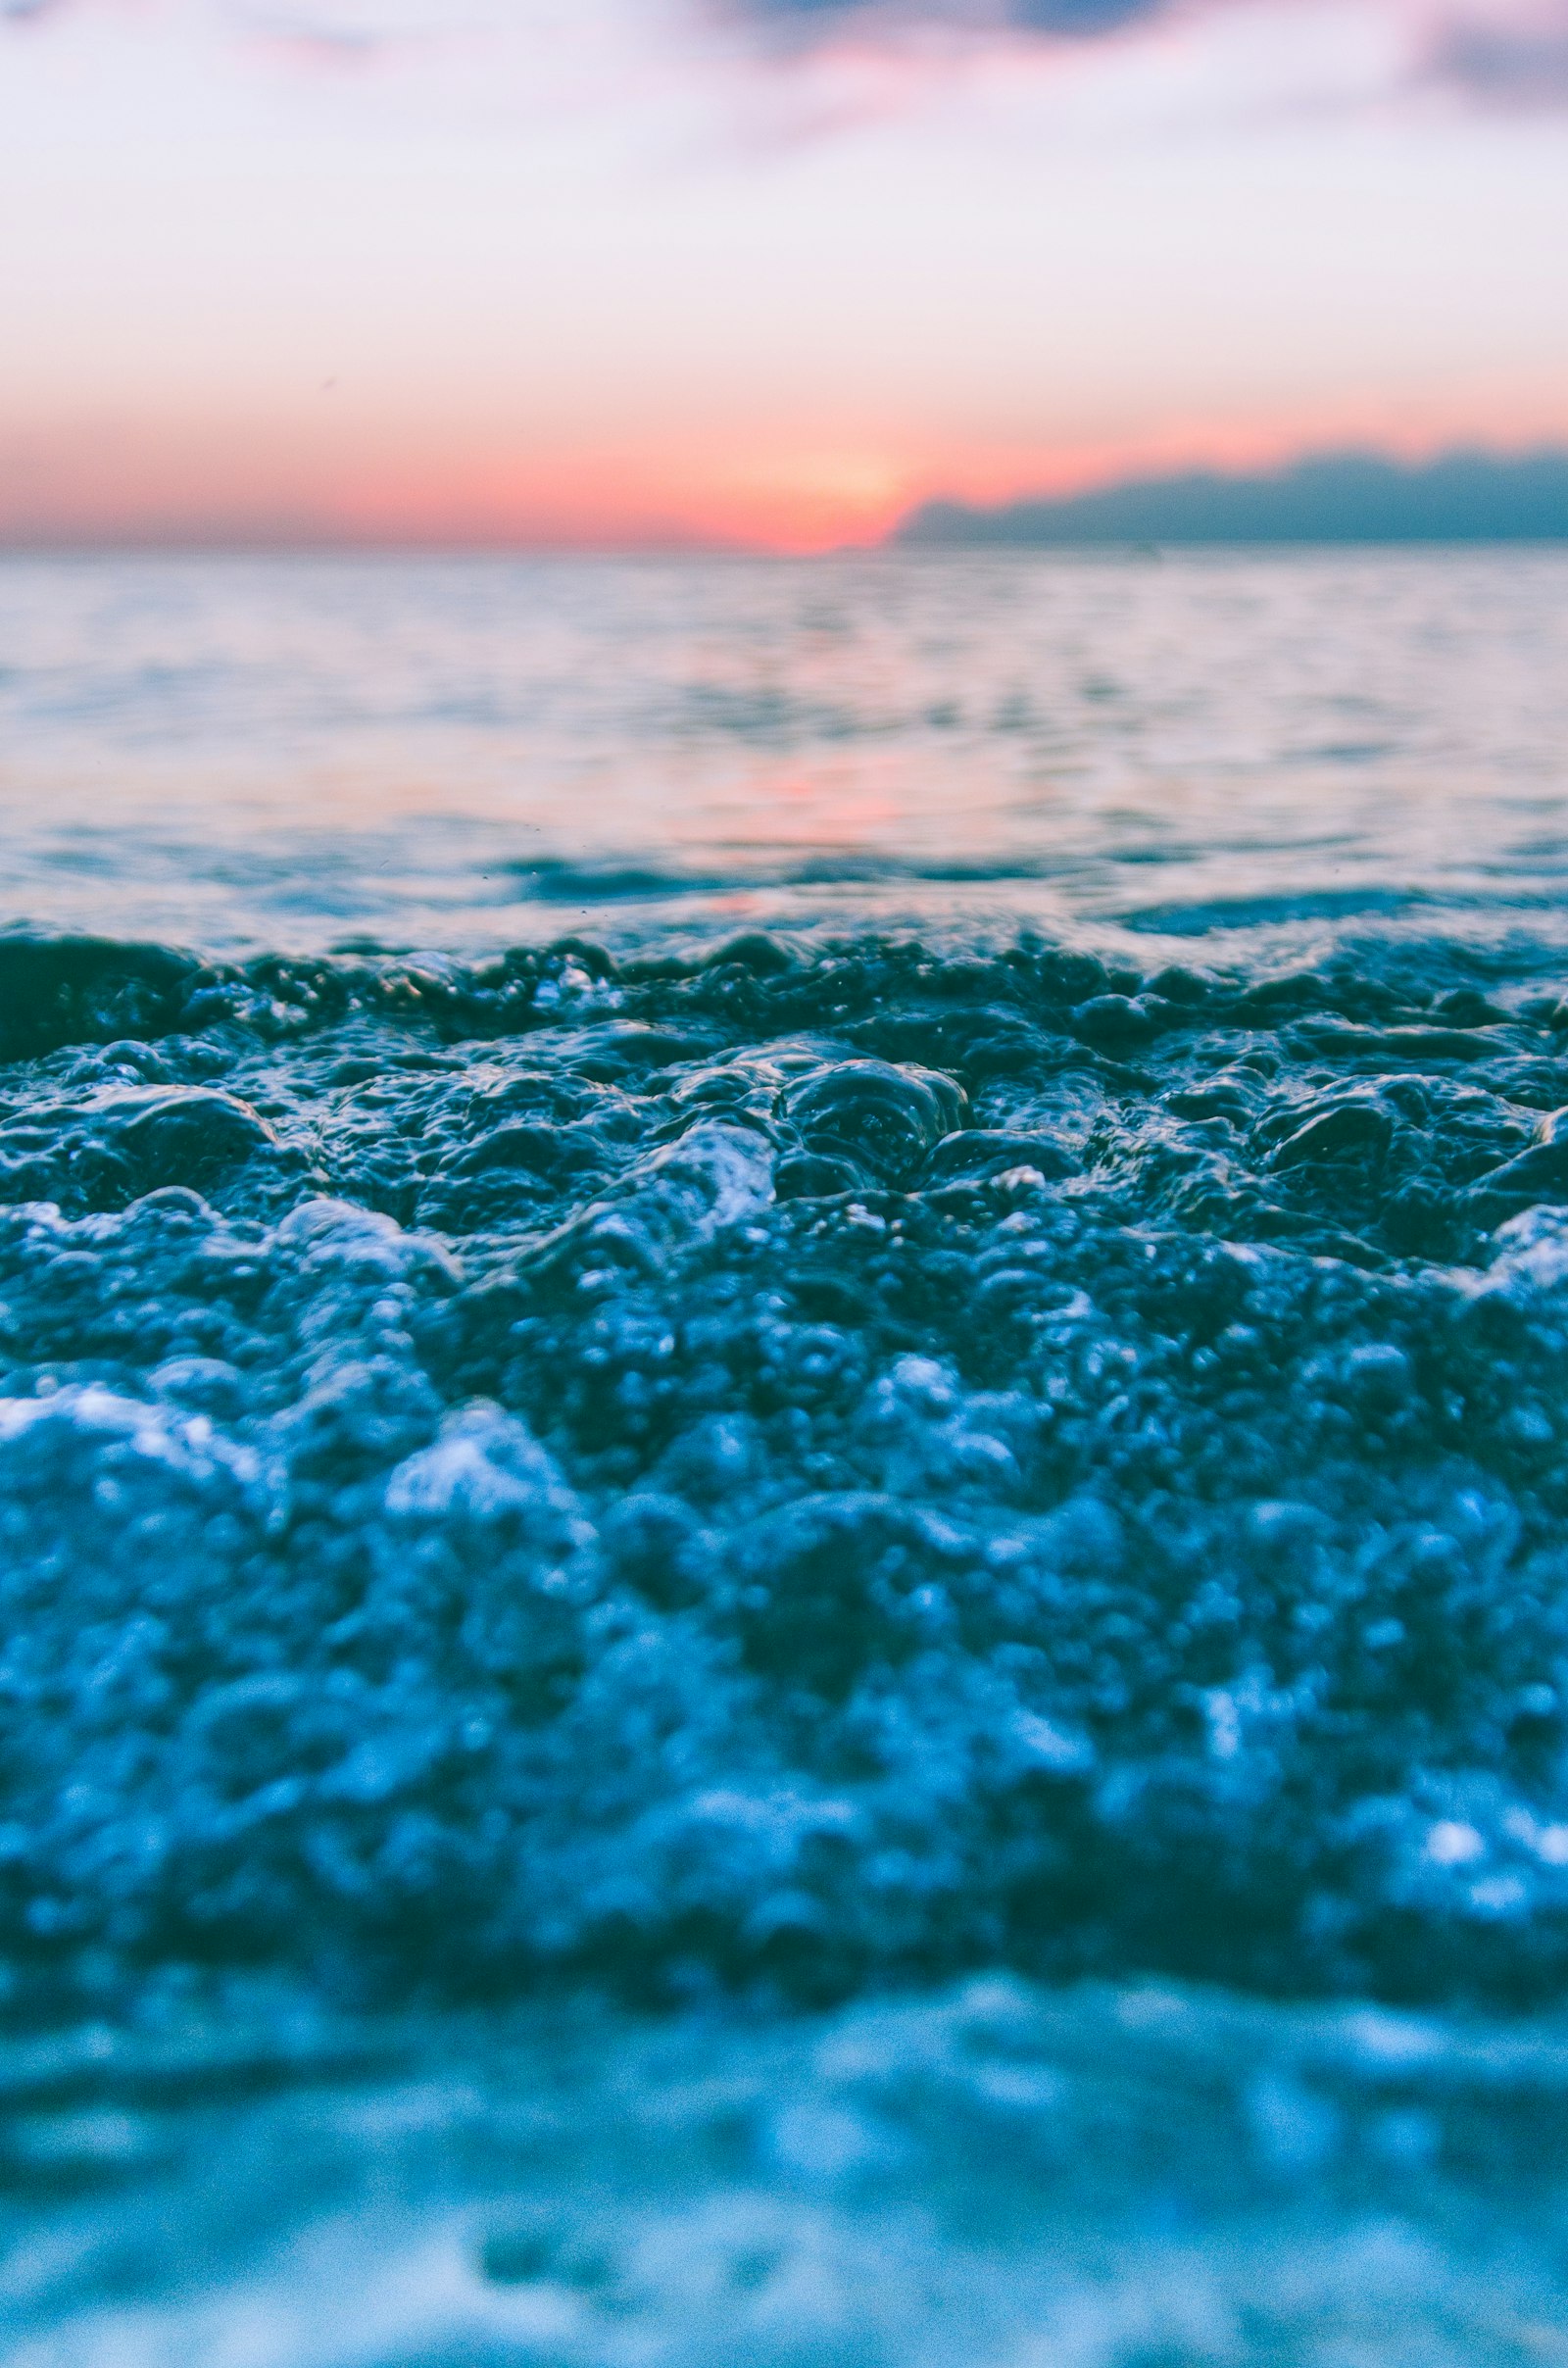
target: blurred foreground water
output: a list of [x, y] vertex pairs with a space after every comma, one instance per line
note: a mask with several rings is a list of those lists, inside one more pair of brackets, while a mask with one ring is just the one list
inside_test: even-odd
[[0, 937], [0, 2308], [26, 2368], [521, 2368], [521, 2363], [963, 2363], [965, 2368], [1351, 2368], [1568, 2359], [1568, 946], [1563, 927], [1568, 556], [553, 566], [444, 562], [13, 562], [0, 568], [0, 800], [11, 930]]

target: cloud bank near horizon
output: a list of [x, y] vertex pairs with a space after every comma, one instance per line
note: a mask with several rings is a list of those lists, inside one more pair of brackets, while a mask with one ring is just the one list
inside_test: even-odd
[[890, 542], [904, 548], [1076, 548], [1138, 545], [1344, 545], [1484, 542], [1568, 542], [1568, 449], [1550, 448], [1509, 458], [1454, 449], [1424, 463], [1406, 464], [1368, 451], [1314, 454], [1272, 471], [1234, 476], [1211, 471], [1133, 478], [1059, 498], [1023, 498], [988, 508], [936, 500], [922, 505], [897, 527]]

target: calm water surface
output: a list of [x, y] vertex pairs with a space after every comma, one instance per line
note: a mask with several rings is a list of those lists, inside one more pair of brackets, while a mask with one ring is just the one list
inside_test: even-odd
[[1135, 560], [875, 560], [793, 565], [215, 560], [0, 564], [0, 792], [11, 913], [53, 924], [128, 930], [220, 948], [323, 949], [349, 937], [466, 950], [540, 938], [583, 917], [621, 936], [741, 915], [851, 923], [870, 911], [977, 924], [1025, 914], [1055, 929], [1086, 921], [1204, 928], [1281, 915], [1404, 912], [1424, 900], [1497, 908], [1554, 903], [1563, 871], [1562, 751], [1568, 736], [1568, 554], [1511, 553]]
[[24, 2368], [1455, 2368], [1568, 2360], [1568, 555], [1478, 554], [739, 564], [175, 560], [0, 564], [0, 2319]]

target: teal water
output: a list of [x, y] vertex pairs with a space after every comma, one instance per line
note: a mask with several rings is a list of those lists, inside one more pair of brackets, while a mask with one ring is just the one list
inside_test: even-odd
[[1560, 2123], [1568, 1962], [1568, 963], [1560, 898], [1568, 560], [1486, 555], [1084, 564], [913, 560], [807, 567], [35, 561], [0, 569], [0, 788], [12, 926], [0, 939], [0, 2308], [27, 2366], [695, 2362], [1094, 2364], [1510, 2362], [1568, 2358]]

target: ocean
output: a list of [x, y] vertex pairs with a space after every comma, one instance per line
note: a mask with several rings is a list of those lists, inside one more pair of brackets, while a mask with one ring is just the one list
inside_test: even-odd
[[15, 2368], [1463, 2368], [1568, 2358], [1568, 554], [1554, 550], [661, 561], [168, 557], [0, 562], [0, 2325]]

